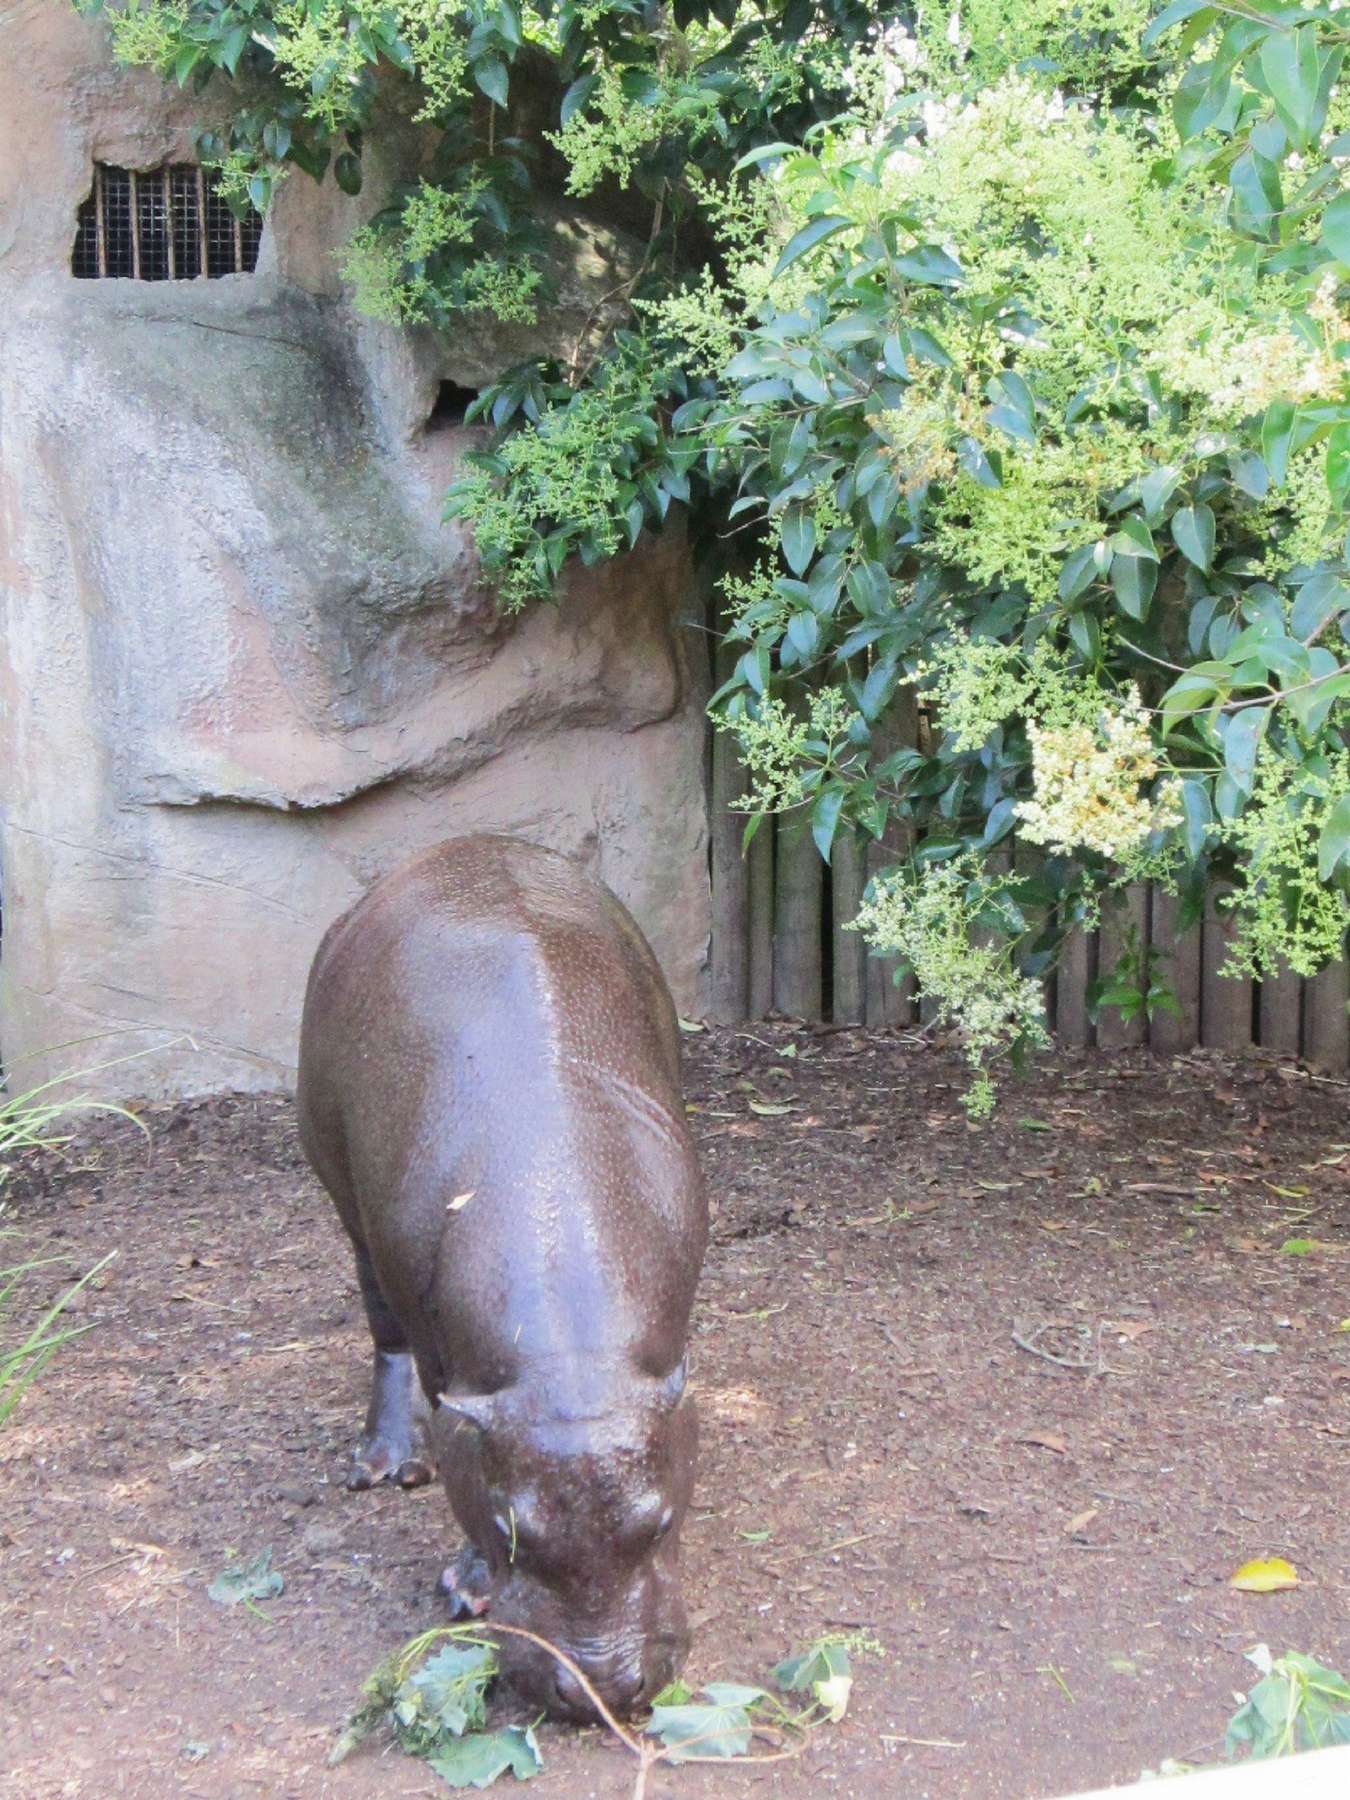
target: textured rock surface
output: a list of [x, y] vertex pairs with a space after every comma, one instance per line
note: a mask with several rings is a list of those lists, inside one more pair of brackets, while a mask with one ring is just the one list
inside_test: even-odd
[[[440, 495], [472, 433], [427, 422], [442, 378], [473, 386], [489, 373], [484, 335], [467, 330], [450, 345], [357, 320], [341, 302], [329, 252], [381, 195], [379, 169], [359, 202], [295, 178], [273, 208], [257, 275], [191, 282], [74, 281], [67, 271], [75, 218], [95, 159], [144, 168], [188, 156], [191, 122], [180, 99], [108, 65], [100, 31], [52, 0], [27, 0], [0, 17], [0, 805], [3, 836], [3, 1049], [23, 1080], [158, 1045], [96, 1078], [105, 1091], [177, 1092], [289, 1082], [307, 961], [324, 927], [374, 875], [436, 839], [467, 828], [505, 828], [586, 857], [645, 925], [683, 1009], [698, 1006], [707, 926], [701, 715], [682, 616], [693, 608], [678, 534], [572, 580], [560, 606], [514, 621], [499, 618], [462, 533], [439, 522]], [[563, 302], [545, 329], [565, 344], [622, 267], [624, 245], [583, 227], [559, 228]], [[106, 1032], [77, 1051], [50, 1047]]]

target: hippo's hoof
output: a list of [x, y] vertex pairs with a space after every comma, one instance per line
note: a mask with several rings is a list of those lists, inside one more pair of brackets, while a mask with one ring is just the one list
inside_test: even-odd
[[438, 1583], [439, 1590], [448, 1601], [453, 1621], [461, 1621], [481, 1617], [489, 1610], [491, 1576], [485, 1560], [469, 1545], [457, 1559], [443, 1570]]
[[429, 1461], [415, 1454], [400, 1456], [397, 1451], [386, 1446], [372, 1445], [362, 1447], [355, 1453], [346, 1478], [346, 1487], [351, 1491], [365, 1491], [385, 1481], [407, 1489], [423, 1486], [431, 1481], [435, 1470]]

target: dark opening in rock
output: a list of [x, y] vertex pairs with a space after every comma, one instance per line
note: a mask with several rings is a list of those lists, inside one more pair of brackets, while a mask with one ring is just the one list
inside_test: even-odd
[[440, 383], [435, 402], [427, 420], [426, 429], [430, 431], [451, 429], [464, 426], [467, 409], [478, 397], [477, 390], [446, 380]]

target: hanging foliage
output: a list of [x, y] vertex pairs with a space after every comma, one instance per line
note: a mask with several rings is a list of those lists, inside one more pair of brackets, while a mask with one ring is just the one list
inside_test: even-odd
[[[358, 298], [384, 317], [441, 321], [467, 307], [519, 320], [548, 297], [532, 217], [544, 147], [571, 193], [644, 213], [649, 241], [617, 329], [585, 357], [504, 372], [477, 406], [496, 434], [449, 496], [510, 606], [548, 597], [567, 562], [612, 556], [679, 504], [745, 551], [725, 590], [738, 655], [713, 711], [742, 740], [757, 809], [804, 812], [827, 859], [840, 829], [913, 826], [911, 858], [874, 882], [859, 924], [874, 948], [898, 953], [960, 1027], [977, 1067], [1043, 1039], [1036, 987], [1066, 936], [1132, 880], [1163, 882], [1197, 915], [1215, 878], [1231, 887], [1236, 972], [1313, 971], [1342, 953], [1350, 911], [1350, 584], [1346, 539], [1350, 490], [1350, 96], [1341, 74], [1350, 29], [1337, 6], [1174, 3], [1157, 14], [1141, 0], [969, 0], [909, 8], [830, 0], [460, 6], [413, 0], [83, 0], [108, 16], [116, 53], [185, 83], [233, 82], [240, 101], [229, 128], [203, 141], [229, 192], [262, 206], [289, 164], [355, 189], [376, 92], [394, 96], [438, 138], [424, 175], [344, 251]], [[547, 147], [512, 136], [513, 83], [525, 69], [556, 111]], [[891, 711], [917, 696], [933, 725], [920, 747], [880, 750]]]

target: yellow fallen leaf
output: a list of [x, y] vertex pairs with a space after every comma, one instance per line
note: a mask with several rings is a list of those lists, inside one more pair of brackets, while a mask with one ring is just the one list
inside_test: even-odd
[[795, 1110], [793, 1105], [761, 1102], [751, 1099], [748, 1103], [749, 1108], [753, 1113], [765, 1116], [779, 1116], [789, 1114]]
[[1230, 1579], [1229, 1585], [1241, 1591], [1263, 1593], [1293, 1588], [1299, 1584], [1299, 1578], [1292, 1564], [1280, 1556], [1249, 1561], [1240, 1567]]

